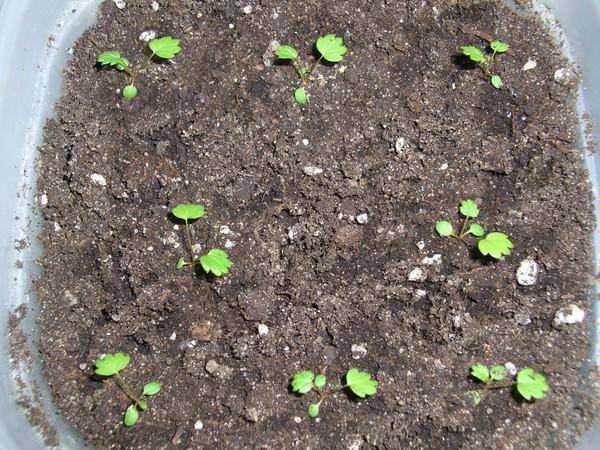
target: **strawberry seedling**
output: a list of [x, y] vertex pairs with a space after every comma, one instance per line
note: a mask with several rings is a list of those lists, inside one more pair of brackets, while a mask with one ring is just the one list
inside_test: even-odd
[[505, 388], [515, 387], [518, 394], [527, 401], [534, 399], [543, 399], [549, 389], [549, 387], [544, 376], [531, 368], [522, 368], [517, 374], [515, 379], [511, 381], [504, 381], [508, 374], [506, 367], [502, 365], [497, 365], [490, 368], [482, 364], [475, 364], [470, 367], [471, 375], [476, 379], [485, 384], [481, 390], [473, 391], [468, 391], [471, 397], [474, 405], [478, 405], [489, 390]]
[[147, 409], [148, 405], [144, 398], [155, 395], [161, 391], [161, 384], [155, 381], [151, 381], [143, 386], [141, 394], [135, 395], [120, 373], [123, 370], [129, 365], [130, 357], [122, 352], [118, 352], [114, 354], [107, 354], [95, 363], [95, 374], [104, 377], [113, 377], [120, 388], [133, 403], [127, 408], [124, 415], [123, 422], [126, 427], [130, 427], [136, 424], [139, 418], [139, 411], [143, 411]]
[[122, 95], [128, 99], [132, 99], [137, 96], [138, 90], [135, 84], [138, 74], [144, 70], [155, 57], [163, 59], [170, 59], [180, 52], [179, 39], [175, 39], [169, 36], [164, 37], [151, 40], [148, 44], [151, 52], [145, 62], [134, 67], [130, 62], [117, 51], [107, 51], [102, 53], [98, 56], [97, 60], [101, 65], [114, 67], [119, 71], [125, 72], [129, 77], [129, 83], [122, 89]]
[[368, 396], [374, 395], [377, 391], [378, 382], [372, 379], [370, 374], [355, 368], [350, 368], [346, 374], [346, 384], [330, 390], [325, 390], [327, 379], [325, 375], [321, 374], [315, 375], [312, 371], [304, 370], [296, 373], [293, 377], [291, 383], [292, 391], [303, 396], [313, 390], [319, 395], [319, 400], [315, 403], [311, 403], [308, 408], [308, 415], [313, 418], [317, 417], [319, 413], [321, 403], [329, 396], [344, 389], [348, 389], [358, 397], [362, 399]]
[[459, 211], [465, 217], [460, 231], [456, 233], [451, 223], [445, 220], [437, 221], [435, 228], [439, 235], [443, 237], [453, 237], [464, 242], [466, 237], [470, 234], [476, 237], [483, 237], [478, 242], [477, 246], [482, 255], [489, 256], [499, 260], [503, 255], [510, 255], [513, 245], [506, 234], [497, 231], [491, 232], [484, 237], [485, 232], [484, 227], [477, 223], [470, 223], [471, 220], [478, 217], [480, 211], [478, 205], [472, 200], [461, 200]]
[[461, 47], [462, 53], [479, 66], [494, 88], [501, 89], [503, 85], [500, 75], [491, 72], [497, 55], [498, 54], [507, 52], [510, 48], [509, 44], [496, 40], [488, 40], [490, 52], [486, 53], [476, 46], [465, 46]]
[[343, 56], [347, 51], [342, 38], [332, 34], [327, 34], [318, 38], [316, 42], [316, 47], [320, 55], [318, 59], [309, 67], [300, 63], [297, 50], [291, 46], [285, 45], [280, 45], [274, 52], [276, 56], [279, 60], [290, 61], [295, 69], [300, 81], [300, 86], [294, 91], [294, 98], [297, 103], [302, 105], [307, 103], [309, 97], [305, 88], [309, 83], [320, 62], [324, 60], [334, 64], [343, 60]]
[[178, 261], [176, 266], [178, 270], [188, 265], [199, 266], [208, 274], [211, 273], [218, 277], [228, 273], [229, 269], [232, 265], [227, 253], [223, 250], [218, 248], [214, 248], [210, 250], [205, 254], [199, 257], [194, 255], [190, 225], [190, 221], [196, 220], [204, 216], [205, 210], [203, 205], [189, 203], [191, 204], [179, 204], [172, 208], [171, 213], [177, 218], [184, 221], [184, 233], [185, 245], [191, 262], [187, 262], [183, 256]]

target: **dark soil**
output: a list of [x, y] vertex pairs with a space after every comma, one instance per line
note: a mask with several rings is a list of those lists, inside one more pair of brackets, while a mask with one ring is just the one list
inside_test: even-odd
[[[552, 323], [558, 308], [575, 304], [587, 311], [591, 266], [592, 198], [577, 143], [576, 115], [571, 107], [578, 83], [574, 75], [556, 83], [554, 70], [570, 67], [534, 18], [519, 18], [496, 3], [432, 0], [354, 0], [341, 2], [256, 0], [250, 2], [162, 0], [156, 12], [147, 0], [129, 0], [122, 11], [111, 0], [103, 3], [97, 24], [79, 39], [55, 120], [48, 123], [40, 158], [39, 194], [48, 196], [43, 215], [44, 275], [36, 286], [42, 303], [42, 347], [45, 369], [58, 407], [89, 442], [100, 448], [347, 449], [567, 448], [595, 413], [594, 402], [582, 394], [591, 321], [555, 328]], [[319, 66], [309, 106], [302, 109], [292, 100], [297, 81], [291, 66], [269, 64], [268, 44], [272, 39], [295, 46], [308, 61], [317, 35], [331, 32], [342, 36], [350, 49], [343, 63]], [[469, 365], [479, 362], [531, 366], [546, 374], [552, 389], [546, 399], [530, 403], [520, 401], [507, 390], [493, 391], [475, 408], [466, 393], [478, 385], [468, 377]], [[380, 384], [376, 395], [361, 402], [341, 393], [323, 404], [318, 421], [306, 417], [309, 398], [290, 394], [289, 379], [299, 369], [323, 370], [335, 382], [352, 366], [372, 372]], [[127, 102], [115, 92], [127, 82], [123, 74], [93, 65], [99, 52], [119, 48], [132, 62], [142, 62], [146, 49], [138, 37], [145, 30], [181, 37], [183, 50], [172, 63], [153, 63], [139, 79], [139, 97]], [[228, 277], [217, 279], [174, 267], [184, 251], [182, 228], [168, 214], [173, 204], [192, 201], [206, 205], [207, 215], [192, 226], [200, 252], [215, 247], [227, 248], [234, 265]], [[478, 200], [485, 229], [506, 231], [515, 245], [512, 254], [497, 263], [478, 256], [474, 240], [441, 239], [434, 231], [435, 221], [444, 218], [459, 225], [458, 202], [466, 197]], [[120, 350], [133, 356], [124, 374], [135, 388], [154, 378], [165, 386], [132, 430], [120, 423], [128, 400], [112, 380], [93, 379], [93, 364], [102, 354]], [[484, 45], [475, 32], [485, 32], [510, 43], [513, 49], [496, 62], [506, 87], [496, 92], [476, 69], [457, 55], [461, 44]], [[515, 271], [526, 257], [536, 260], [541, 269], [537, 285], [518, 286]], [[409, 273], [421, 267], [427, 279], [408, 282]], [[521, 70], [530, 57], [538, 62], [535, 70]], [[268, 325], [268, 336], [258, 336], [258, 324]], [[355, 217], [366, 212], [369, 221], [360, 225]], [[307, 176], [309, 165], [324, 171]], [[441, 255], [437, 263], [423, 259]]]

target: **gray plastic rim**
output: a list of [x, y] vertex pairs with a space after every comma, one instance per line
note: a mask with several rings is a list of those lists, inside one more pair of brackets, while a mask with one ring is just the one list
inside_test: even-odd
[[[0, 72], [0, 135], [2, 139], [3, 163], [0, 167], [0, 200], [4, 213], [0, 217], [0, 229], [7, 238], [0, 248], [0, 263], [4, 268], [0, 276], [0, 292], [4, 292], [4, 300], [0, 305], [0, 429], [0, 450], [24, 449], [33, 450], [49, 449], [40, 433], [29, 424], [24, 411], [16, 402], [30, 391], [31, 382], [36, 379], [42, 394], [36, 405], [42, 409], [59, 434], [61, 450], [80, 449], [86, 447], [77, 435], [54, 410], [34, 352], [32, 370], [23, 365], [14, 366], [8, 351], [8, 316], [22, 304], [34, 312], [26, 316], [24, 326], [33, 345], [36, 338], [33, 317], [37, 308], [30, 294], [31, 277], [35, 275], [34, 260], [40, 251], [36, 242], [35, 209], [36, 202], [34, 161], [37, 147], [41, 143], [44, 120], [52, 115], [52, 107], [62, 89], [62, 71], [69, 57], [68, 49], [82, 32], [94, 22], [99, 0], [0, 0], [0, 48], [3, 52], [3, 68]], [[565, 0], [545, 0], [546, 7], [535, 6], [539, 14], [550, 14], [559, 20], [566, 35], [565, 50], [581, 67], [583, 78], [581, 108], [589, 114], [597, 134], [600, 129], [600, 83], [594, 84], [595, 75], [600, 73], [600, 60], [593, 58], [600, 38], [600, 0], [575, 1]], [[600, 365], [600, 334], [596, 324], [600, 314], [597, 285], [590, 294], [595, 316], [592, 320], [595, 329], [589, 357], [593, 365]], [[585, 157], [596, 198], [600, 177], [600, 155], [586, 153]], [[580, 441], [577, 450], [593, 450], [600, 439], [600, 421]], [[596, 267], [600, 267], [600, 231], [596, 228], [594, 238]], [[24, 239], [31, 245], [24, 250], [16, 250], [15, 243]], [[15, 382], [17, 375], [27, 383], [27, 389], [18, 389]], [[24, 261], [24, 269], [17, 269], [16, 260]], [[600, 223], [600, 209], [596, 202], [596, 217]]]

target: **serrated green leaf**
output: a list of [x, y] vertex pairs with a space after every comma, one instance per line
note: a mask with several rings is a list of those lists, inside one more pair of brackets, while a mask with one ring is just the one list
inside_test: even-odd
[[300, 78], [303, 79], [308, 75], [310, 71], [309, 68], [305, 67], [299, 67], [297, 70], [297, 72]]
[[475, 223], [470, 225], [469, 230], [470, 234], [474, 236], [479, 237], [483, 236], [485, 233], [484, 227], [479, 224]]
[[476, 218], [479, 214], [479, 208], [475, 201], [469, 199], [465, 200], [461, 200], [460, 207], [459, 209], [461, 214], [466, 217], [472, 218]]
[[347, 48], [344, 45], [343, 39], [339, 37], [334, 34], [328, 34], [318, 38], [316, 44], [317, 49], [321, 54], [324, 59], [330, 62], [338, 62], [343, 60], [343, 55], [347, 52]]
[[124, 417], [123, 422], [126, 427], [130, 427], [136, 424], [139, 418], [139, 413], [137, 409], [136, 405], [132, 405], [127, 408], [127, 409], [124, 415]]
[[503, 365], [495, 365], [497, 366], [493, 366], [490, 370], [490, 375], [491, 379], [497, 381], [501, 381], [505, 379], [508, 373], [506, 367]]
[[176, 267], [176, 269], [180, 270], [181, 269], [185, 266], [187, 265], [187, 264], [184, 257], [180, 257], [177, 262]]
[[160, 392], [161, 388], [161, 384], [155, 381], [153, 381], [144, 385], [143, 390], [143, 395], [148, 396], [149, 396], [155, 395]]
[[308, 408], [308, 415], [312, 418], [314, 418], [318, 416], [319, 412], [319, 404], [310, 404]]
[[303, 87], [301, 87], [296, 89], [294, 95], [295, 101], [299, 104], [304, 104], [307, 102], [307, 98], [305, 90]]
[[221, 276], [228, 273], [229, 269], [232, 265], [232, 262], [229, 260], [228, 255], [223, 249], [213, 248], [206, 254], [200, 257], [199, 262], [206, 273], [212, 272], [215, 276]]
[[473, 46], [462, 46], [461, 49], [462, 53], [470, 58], [470, 60], [482, 64], [486, 64], [487, 60], [482, 50], [477, 47]]
[[529, 401], [533, 398], [537, 399], [541, 399], [545, 397], [546, 393], [549, 389], [549, 387], [544, 376], [531, 368], [522, 368], [517, 375], [517, 390], [522, 397]]
[[286, 45], [280, 45], [274, 52], [276, 56], [280, 59], [289, 60], [294, 60], [298, 57], [298, 53], [296, 49], [290, 46]]
[[510, 47], [508, 43], [507, 43], [501, 41], [495, 40], [490, 43], [490, 45], [491, 49], [498, 53], [503, 53], [509, 50]]
[[102, 376], [111, 376], [116, 374], [127, 367], [130, 361], [130, 357], [122, 352], [118, 352], [114, 354], [107, 354], [102, 358], [95, 363], [96, 368], [95, 371], [96, 374]]
[[495, 74], [491, 76], [490, 81], [490, 82], [494, 88], [499, 90], [500, 89], [503, 87], [503, 83], [501, 78], [499, 75]]
[[478, 247], [481, 253], [485, 256], [489, 255], [499, 260], [503, 255], [510, 255], [510, 251], [513, 247], [513, 245], [509, 239], [508, 236], [500, 232], [491, 232], [483, 239], [478, 242]]
[[443, 237], [447, 237], [452, 235], [453, 233], [453, 228], [451, 224], [447, 221], [439, 221], [437, 222], [436, 223], [435, 228], [438, 234]]
[[470, 367], [471, 372], [470, 372], [472, 376], [481, 381], [485, 383], [489, 381], [490, 377], [490, 373], [488, 367], [482, 364], [475, 364]]
[[312, 390], [314, 385], [314, 379], [315, 377], [312, 371], [307, 370], [296, 373], [293, 377], [291, 383], [292, 391], [301, 394], [305, 394]]
[[178, 204], [172, 208], [171, 213], [176, 217], [182, 220], [195, 220], [204, 216], [205, 210], [203, 205], [190, 203], [184, 204]]
[[362, 371], [356, 368], [350, 368], [346, 374], [346, 384], [354, 394], [361, 398], [365, 398], [367, 396], [374, 395], [377, 391], [378, 382], [372, 379], [370, 373]]
[[159, 57], [164, 59], [168, 59], [172, 58], [181, 51], [181, 47], [179, 46], [180, 40], [173, 38], [170, 36], [165, 36], [165, 37], [154, 39], [149, 42], [149, 47], [155, 55]]
[[114, 66], [119, 70], [123, 70], [127, 67], [129, 67], [129, 63], [127, 59], [121, 56], [118, 51], [109, 51], [101, 53], [96, 60], [103, 65], [107, 65]]
[[325, 375], [320, 374], [316, 376], [314, 380], [314, 386], [320, 389], [324, 387], [327, 381], [327, 379]]

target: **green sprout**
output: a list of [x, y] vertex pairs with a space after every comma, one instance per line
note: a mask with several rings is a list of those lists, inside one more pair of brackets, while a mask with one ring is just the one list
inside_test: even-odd
[[184, 235], [186, 248], [191, 262], [187, 262], [184, 257], [179, 258], [176, 265], [177, 270], [189, 265], [200, 266], [207, 274], [211, 273], [218, 277], [227, 274], [232, 264], [228, 257], [228, 254], [223, 250], [218, 248], [214, 248], [198, 258], [194, 255], [192, 241], [192, 237], [190, 227], [190, 221], [196, 220], [203, 217], [205, 213], [204, 205], [188, 203], [186, 204], [178, 204], [170, 210], [174, 217], [184, 221]]
[[180, 52], [179, 39], [175, 39], [169, 36], [163, 37], [151, 40], [148, 44], [151, 52], [145, 62], [135, 67], [132, 66], [128, 60], [117, 51], [107, 51], [102, 53], [98, 56], [97, 60], [101, 65], [114, 67], [119, 71], [125, 72], [129, 77], [129, 83], [122, 90], [122, 95], [126, 98], [131, 100], [137, 96], [138, 90], [135, 84], [136, 79], [139, 73], [147, 67], [154, 57], [165, 59], [169, 59], [174, 58], [176, 54]]
[[478, 205], [472, 200], [468, 199], [461, 201], [459, 211], [465, 217], [460, 232], [456, 233], [451, 223], [445, 220], [437, 221], [435, 227], [438, 234], [443, 237], [453, 237], [464, 242], [466, 237], [470, 234], [476, 237], [483, 237], [478, 242], [477, 246], [482, 255], [489, 256], [499, 260], [501, 257], [510, 255], [513, 245], [506, 234], [497, 231], [491, 232], [483, 238], [485, 231], [483, 226], [477, 223], [470, 223], [471, 220], [477, 218], [480, 211]]
[[477, 63], [494, 88], [501, 89], [503, 85], [501, 77], [497, 74], [492, 73], [492, 67], [495, 62], [497, 54], [503, 53], [507, 52], [510, 48], [509, 44], [498, 40], [489, 40], [489, 47], [491, 51], [491, 54], [484, 53], [480, 48], [473, 46], [465, 46], [461, 47], [462, 53], [472, 61]]
[[471, 375], [476, 379], [485, 384], [481, 390], [468, 392], [475, 406], [479, 404], [488, 390], [515, 387], [518, 394], [527, 401], [534, 399], [543, 399], [549, 389], [549, 387], [544, 376], [531, 368], [523, 368], [519, 370], [515, 379], [511, 381], [504, 381], [508, 375], [508, 371], [504, 365], [497, 365], [490, 368], [482, 364], [475, 364], [470, 367]]
[[319, 400], [315, 403], [311, 403], [308, 408], [308, 416], [315, 419], [319, 414], [321, 404], [328, 396], [348, 388], [353, 394], [362, 399], [368, 396], [376, 395], [378, 382], [372, 379], [370, 374], [355, 368], [350, 368], [346, 374], [346, 384], [341, 386], [327, 391], [324, 389], [327, 382], [326, 376], [322, 374], [315, 375], [312, 371], [304, 370], [296, 373], [293, 377], [291, 383], [292, 391], [303, 396], [313, 390], [319, 395]]
[[159, 393], [161, 389], [161, 384], [155, 381], [151, 381], [143, 386], [141, 394], [135, 395], [120, 373], [123, 370], [129, 365], [130, 360], [130, 356], [120, 352], [113, 354], [107, 354], [100, 359], [95, 364], [95, 374], [104, 377], [114, 377], [118, 386], [129, 398], [133, 403], [126, 409], [123, 420], [123, 424], [128, 428], [136, 424], [139, 418], [139, 411], [147, 410], [148, 404], [143, 398], [155, 395]]
[[299, 104], [303, 105], [307, 103], [308, 99], [308, 95], [305, 88], [312, 79], [312, 76], [316, 70], [320, 62], [324, 60], [334, 64], [343, 60], [343, 56], [347, 51], [342, 38], [332, 34], [327, 34], [318, 38], [316, 42], [316, 47], [321, 56], [309, 67], [305, 66], [298, 62], [298, 53], [296, 49], [287, 45], [280, 45], [274, 52], [276, 56], [279, 60], [290, 61], [295, 69], [300, 81], [300, 86], [295, 90], [294, 95], [295, 101]]

